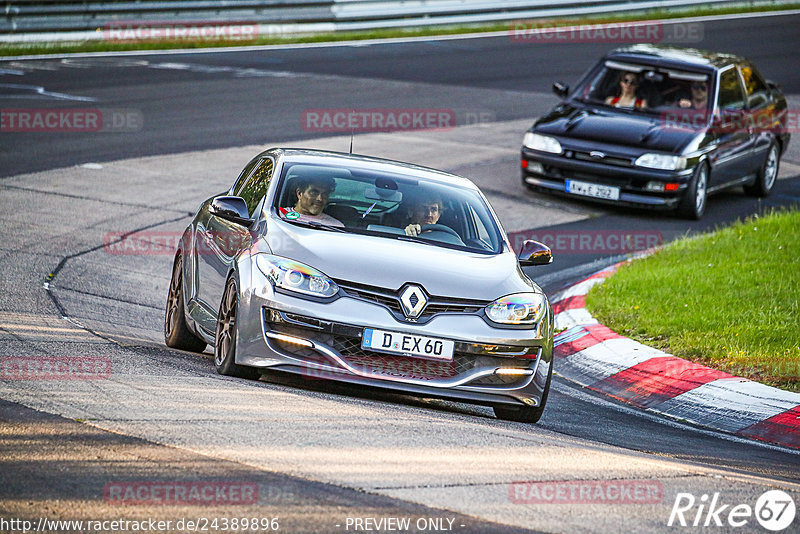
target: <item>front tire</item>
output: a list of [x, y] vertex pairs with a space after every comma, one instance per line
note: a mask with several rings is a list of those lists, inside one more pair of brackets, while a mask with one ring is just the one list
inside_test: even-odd
[[768, 196], [773, 188], [777, 178], [779, 167], [779, 152], [777, 144], [773, 141], [768, 151], [764, 163], [758, 172], [756, 180], [754, 184], [744, 186], [745, 195], [759, 197], [764, 197]]
[[173, 270], [166, 306], [164, 328], [165, 341], [166, 345], [173, 348], [195, 352], [202, 352], [207, 345], [205, 341], [193, 333], [187, 326], [185, 313], [182, 280], [183, 273], [182, 268], [182, 258], [179, 254], [174, 261]]
[[237, 333], [237, 320], [239, 299], [237, 286], [234, 277], [228, 279], [219, 310], [216, 331], [215, 354], [214, 362], [217, 372], [223, 375], [251, 379], [256, 379], [260, 377], [259, 371], [251, 367], [236, 365], [235, 360]]
[[539, 406], [533, 407], [523, 406], [515, 407], [511, 407], [504, 405], [499, 405], [493, 406], [493, 411], [498, 419], [517, 422], [530, 423], [537, 423], [542, 416], [545, 408], [551, 385], [553, 366], [553, 362], [551, 361], [545, 386]]
[[684, 218], [692, 220], [700, 220], [705, 212], [707, 201], [708, 167], [702, 162], [697, 168], [691, 180], [689, 187], [685, 193], [683, 198], [678, 206], [677, 211], [678, 215]]

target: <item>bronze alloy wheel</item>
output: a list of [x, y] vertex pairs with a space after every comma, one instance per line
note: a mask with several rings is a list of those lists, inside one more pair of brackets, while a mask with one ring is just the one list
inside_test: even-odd
[[165, 342], [169, 347], [196, 352], [202, 352], [207, 345], [205, 341], [194, 334], [187, 326], [184, 309], [182, 279], [182, 259], [179, 254], [175, 259], [166, 305], [164, 327]]
[[216, 332], [215, 355], [214, 361], [217, 372], [223, 375], [254, 379], [260, 376], [258, 370], [253, 368], [236, 364], [235, 359], [237, 334], [238, 290], [235, 280], [231, 277], [228, 281], [220, 306], [217, 322]]

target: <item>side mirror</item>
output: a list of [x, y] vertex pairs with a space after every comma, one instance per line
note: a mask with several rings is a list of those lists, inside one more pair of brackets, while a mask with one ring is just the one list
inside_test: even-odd
[[778, 83], [770, 80], [766, 80], [766, 83], [769, 88], [774, 91], [782, 91], [782, 86]]
[[220, 196], [214, 198], [209, 208], [210, 213], [225, 220], [244, 226], [250, 226], [254, 220], [249, 217], [248, 208], [243, 198], [232, 196]]
[[562, 82], [558, 81], [552, 84], [552, 89], [555, 94], [561, 98], [565, 98], [568, 94], [569, 90], [569, 86]]
[[545, 265], [552, 263], [553, 259], [551, 249], [547, 246], [537, 241], [531, 240], [527, 240], [523, 242], [522, 249], [519, 254], [518, 257], [520, 265], [524, 266]]

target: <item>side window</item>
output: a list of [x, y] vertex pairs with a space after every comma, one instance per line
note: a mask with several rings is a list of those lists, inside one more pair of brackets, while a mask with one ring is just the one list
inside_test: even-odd
[[720, 109], [730, 109], [737, 110], [744, 109], [744, 97], [736, 68], [731, 68], [722, 73], [720, 79], [718, 104]]
[[748, 107], [752, 109], [761, 107], [768, 103], [770, 91], [764, 80], [756, 70], [749, 64], [741, 65], [741, 72], [745, 85], [747, 96]]
[[255, 158], [250, 161], [242, 171], [236, 181], [233, 190], [232, 194], [235, 196], [239, 196], [242, 188], [246, 182], [247, 178], [258, 163], [261, 161], [260, 158]]
[[247, 205], [249, 214], [252, 217], [261, 200], [265, 195], [272, 177], [274, 164], [272, 160], [268, 158], [261, 161], [237, 195], [243, 198]]

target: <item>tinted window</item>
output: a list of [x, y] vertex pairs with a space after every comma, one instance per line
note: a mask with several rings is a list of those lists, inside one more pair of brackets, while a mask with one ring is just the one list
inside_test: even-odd
[[748, 104], [749, 108], [757, 108], [762, 106], [768, 102], [770, 90], [761, 76], [752, 65], [746, 64], [741, 67], [741, 73], [744, 81], [747, 94]]
[[273, 168], [273, 161], [270, 159], [264, 159], [253, 172], [238, 195], [244, 199], [247, 205], [249, 214], [253, 217], [256, 209], [267, 191], [272, 176]]
[[744, 109], [744, 98], [738, 74], [735, 68], [731, 68], [721, 74], [720, 80], [718, 104], [720, 109]]

